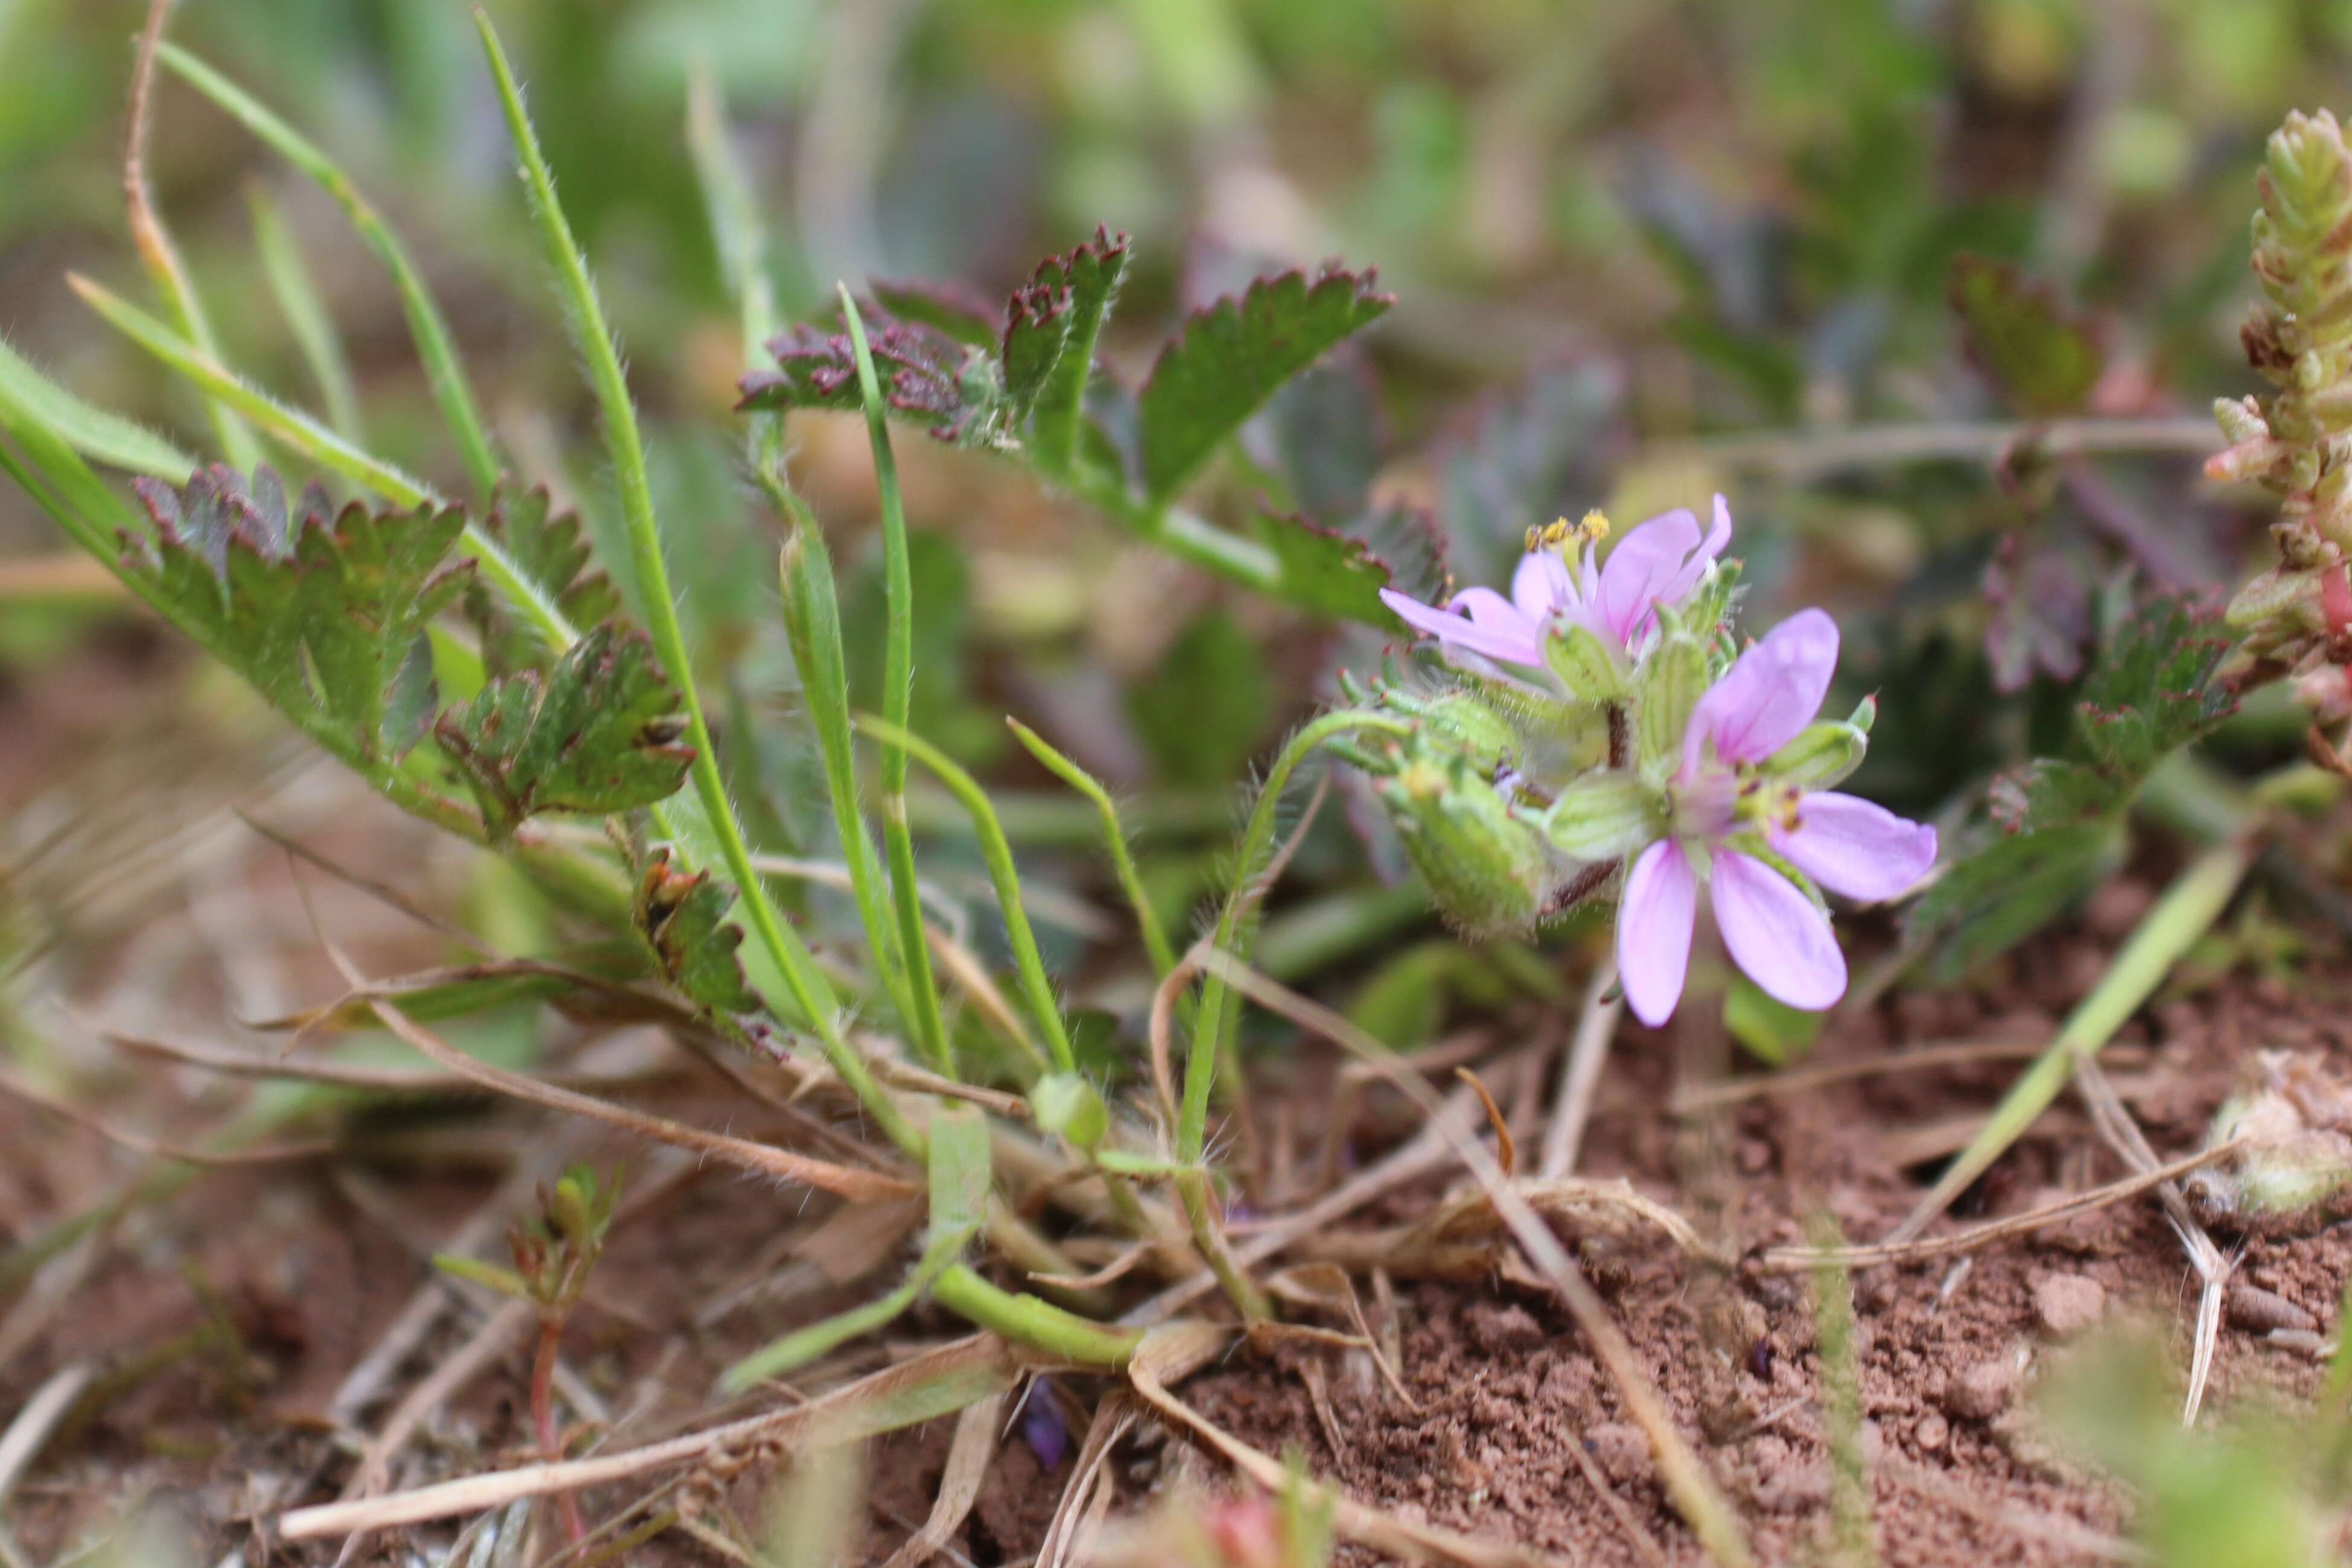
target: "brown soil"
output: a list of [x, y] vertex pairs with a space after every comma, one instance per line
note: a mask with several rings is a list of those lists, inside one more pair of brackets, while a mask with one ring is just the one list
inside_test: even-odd
[[[397, 1113], [342, 1111], [268, 1137], [335, 1136], [337, 1159], [202, 1174], [172, 1200], [137, 1206], [34, 1280], [0, 1286], [0, 1411], [10, 1411], [59, 1368], [88, 1365], [98, 1382], [7, 1503], [6, 1526], [30, 1557], [53, 1562], [124, 1511], [162, 1509], [194, 1562], [331, 1563], [334, 1550], [271, 1548], [256, 1526], [288, 1506], [332, 1498], [352, 1473], [354, 1440], [478, 1330], [479, 1308], [447, 1310], [344, 1426], [326, 1418], [335, 1394], [430, 1276], [425, 1259], [471, 1218], [520, 1213], [532, 1179], [566, 1159], [629, 1160], [642, 1210], [624, 1225], [565, 1343], [567, 1364], [613, 1421], [610, 1446], [644, 1442], [716, 1419], [715, 1375], [752, 1345], [871, 1292], [903, 1253], [845, 1261], [823, 1206], [716, 1170], [690, 1171], [542, 1118], [438, 1099]], [[1699, 1562], [1608, 1378], [1548, 1300], [1486, 1279], [1399, 1284], [1402, 1401], [1360, 1354], [1293, 1348], [1230, 1359], [1181, 1391], [1210, 1417], [1269, 1452], [1293, 1448], [1367, 1502], [1595, 1564]], [[1854, 1281], [1879, 1550], [1890, 1564], [2033, 1563], [2087, 1561], [2130, 1523], [2128, 1497], [2059, 1459], [2034, 1416], [2031, 1386], [2060, 1339], [2134, 1313], [2163, 1324], [2184, 1364], [2197, 1281], [2155, 1205], [2143, 1198], [1954, 1260], [1863, 1271]], [[1587, 1141], [1582, 1174], [1622, 1176], [1745, 1249], [1806, 1240], [1822, 1215], [1856, 1240], [1879, 1237], [1909, 1209], [1961, 1121], [1995, 1102], [2018, 1063], [1894, 1072], [1741, 1103], [1725, 1115], [1712, 1160], [1669, 1113], [1672, 1042], [1628, 1027], [1618, 1040]], [[1764, 1563], [1816, 1556], [1831, 1493], [1812, 1308], [1803, 1277], [1697, 1268], [1661, 1242], [1570, 1235], [1679, 1424], [1736, 1506]], [[95, 1017], [203, 1040], [249, 1005], [257, 971], [304, 1001], [336, 989], [282, 855], [232, 832], [122, 915], [62, 900], [78, 921], [45, 956], [42, 988]], [[2352, 1076], [2352, 1019], [2340, 977], [2260, 978], [2238, 972], [2152, 1008], [2118, 1040], [2112, 1075], [2162, 1158], [2190, 1151], [2254, 1051], [2288, 1049]], [[1976, 990], [1902, 996], [1834, 1023], [1811, 1062], [1882, 1061], [1924, 1042], [2047, 1038], [2147, 900], [2147, 886], [2127, 881]], [[2329, 1332], [2352, 1259], [2352, 1235], [2325, 1228], [2219, 1240], [2244, 1251], [2210, 1396], [2217, 1407], [2264, 1389], [2307, 1396], [2319, 1364], [2270, 1330]], [[0, 1239], [21, 1247], [154, 1167], [0, 1096]], [[59, 1014], [38, 1010], [36, 1059], [119, 1125], [194, 1140], [247, 1104], [246, 1087], [108, 1054]], [[438, 1410], [394, 1469], [402, 1486], [530, 1458], [524, 1345], [517, 1341]], [[2065, 1101], [1944, 1222], [2011, 1213], [2124, 1174]], [[727, 1082], [651, 1038], [610, 1038], [562, 1025], [558, 1047], [646, 1071], [631, 1101], [749, 1136], [782, 1128]], [[1003, 1444], [952, 1549], [971, 1564], [1021, 1562], [1034, 1552], [1066, 1479], [1016, 1437]], [[351, 792], [314, 784], [284, 808], [312, 838], [366, 872], [425, 894], [437, 873], [415, 829]], [[950, 1423], [874, 1444], [865, 1559], [877, 1562], [926, 1516], [947, 1459]], [[306, 876], [320, 925], [376, 974], [446, 960], [447, 951], [362, 895]], [[1178, 1474], [1214, 1470], [1181, 1447], [1144, 1439], [1116, 1457], [1121, 1511]], [[809, 1375], [812, 1388], [953, 1329], [925, 1312]], [[224, 885], [257, 934], [235, 951], [216, 946]], [[646, 1563], [718, 1560], [677, 1533], [630, 1558]], [[772, 1474], [748, 1474], [718, 1498], [751, 1521]], [[1435, 1201], [1433, 1184], [1363, 1218], [1395, 1221]], [[642, 1497], [652, 1481], [586, 1499], [592, 1520]], [[1102, 1387], [1064, 1378], [1054, 1392], [1081, 1412]], [[1309, 1392], [1308, 1356], [1320, 1357], [1328, 1421]], [[401, 1542], [377, 1541], [378, 1561], [405, 1561]]]

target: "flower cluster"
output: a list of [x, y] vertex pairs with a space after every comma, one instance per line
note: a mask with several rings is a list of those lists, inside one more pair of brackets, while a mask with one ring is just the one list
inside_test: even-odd
[[1839, 631], [1824, 612], [1803, 610], [1740, 651], [1731, 632], [1738, 563], [1723, 559], [1732, 522], [1719, 496], [1707, 528], [1684, 509], [1637, 525], [1603, 558], [1609, 525], [1599, 514], [1531, 532], [1507, 595], [1471, 587], [1439, 607], [1385, 592], [1399, 618], [1434, 641], [1435, 658], [1418, 680], [1386, 679], [1363, 698], [1412, 722], [1352, 749], [1440, 907], [1475, 934], [1528, 928], [1586, 900], [1615, 896], [1617, 962], [1629, 1007], [1653, 1026], [1672, 1017], [1683, 989], [1703, 890], [1728, 954], [1765, 993], [1796, 1009], [1823, 1009], [1843, 995], [1847, 971], [1828, 917], [1824, 891], [1865, 902], [1895, 898], [1919, 882], [1937, 858], [1936, 832], [1833, 788], [1862, 760], [1874, 704], [1842, 720], [1819, 718], [1837, 660]]

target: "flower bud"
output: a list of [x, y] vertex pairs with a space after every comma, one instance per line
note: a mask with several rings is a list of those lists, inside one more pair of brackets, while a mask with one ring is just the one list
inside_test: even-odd
[[1566, 787], [1543, 816], [1544, 827], [1554, 847], [1576, 861], [1597, 862], [1621, 858], [1644, 846], [1659, 835], [1664, 823], [1665, 805], [1659, 793], [1628, 772], [1602, 772], [1587, 775]]
[[1534, 922], [1552, 877], [1552, 858], [1541, 831], [1515, 815], [1496, 788], [1460, 754], [1433, 756], [1419, 749], [1398, 775], [1381, 783], [1379, 790], [1408, 853], [1443, 914], [1466, 932], [1484, 935], [1524, 929]]
[[1109, 1129], [1108, 1112], [1094, 1084], [1076, 1073], [1056, 1073], [1041, 1078], [1030, 1092], [1029, 1099], [1037, 1126], [1046, 1133], [1061, 1136], [1076, 1148], [1093, 1148], [1100, 1144]]

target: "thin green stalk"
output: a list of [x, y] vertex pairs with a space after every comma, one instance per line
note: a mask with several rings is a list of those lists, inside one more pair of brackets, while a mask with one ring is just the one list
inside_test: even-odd
[[[186, 341], [163, 322], [88, 278], [68, 274], [68, 284], [98, 314], [164, 364], [240, 412], [299, 455], [404, 507], [447, 504], [425, 482], [353, 445], [310, 414], [280, 403]], [[469, 521], [458, 545], [460, 551], [475, 561], [558, 652], [576, 640], [577, 632], [540, 584], [512, 561], [496, 541]]]
[[[319, 148], [263, 104], [197, 57], [167, 42], [157, 51], [163, 62], [289, 162], [342, 207], [355, 232], [386, 268], [394, 284], [432, 394], [456, 442], [471, 483], [485, 496], [497, 485], [502, 469], [448, 329], [437, 305], [400, 241], [340, 167]], [[185, 333], [209, 357], [214, 357], [204, 338]]]
[[2016, 1081], [1988, 1123], [1888, 1239], [1895, 1242], [1914, 1238], [2013, 1144], [2063, 1090], [2078, 1061], [2094, 1057], [2159, 987], [2181, 956], [2210, 929], [2226, 907], [2255, 858], [2252, 839], [2242, 835], [2207, 851], [2183, 871], [2143, 920], [2093, 990], [2079, 1003], [2044, 1053]]
[[1278, 598], [1284, 596], [1284, 570], [1278, 556], [1261, 543], [1221, 528], [1192, 513], [1171, 506], [1154, 506], [1128, 492], [1123, 480], [1087, 481], [1083, 469], [1072, 476], [1080, 494], [1129, 530], [1172, 555], [1250, 589]]
[[247, 191], [258, 251], [275, 297], [319, 389], [330, 425], [349, 442], [362, 445], [365, 438], [355, 384], [341, 339], [320, 295], [307, 262], [278, 206], [265, 187], [256, 182]]
[[[727, 287], [737, 306], [740, 321], [742, 361], [747, 370], [778, 328], [778, 311], [768, 261], [768, 239], [751, 183], [735, 153], [728, 134], [723, 99], [707, 61], [697, 59], [690, 71], [688, 87], [687, 137], [713, 240]], [[795, 517], [801, 509], [784, 477], [784, 416], [781, 410], [754, 412], [748, 420], [746, 457], [753, 478], [781, 515]]]
[[1034, 1296], [1012, 1294], [992, 1284], [967, 1265], [957, 1264], [945, 1270], [931, 1287], [938, 1301], [972, 1322], [1011, 1340], [1080, 1364], [1113, 1369], [1124, 1368], [1142, 1337], [1141, 1331], [1113, 1327], [1076, 1315]]
[[491, 68], [540, 235], [557, 279], [568, 324], [604, 416], [629, 547], [656, 651], [677, 685], [695, 753], [690, 776], [710, 834], [735, 883], [749, 924], [819, 1039], [828, 1062], [893, 1142], [911, 1155], [920, 1156], [925, 1140], [878, 1084], [843, 1033], [837, 999], [807, 945], [782, 918], [758, 873], [725, 790], [663, 558], [641, 436], [620, 360], [578, 245], [556, 198], [552, 177], [528, 117], [510, 65], [486, 11], [478, 6], [474, 17]]
[[1115, 801], [1102, 784], [1019, 719], [1007, 716], [1006, 725], [1033, 756], [1067, 785], [1091, 801], [1102, 819], [1105, 843], [1118, 880], [1134, 915], [1142, 941], [1157, 975], [1166, 977], [1176, 966], [1175, 951], [1140, 880]]
[[[1209, 1108], [1231, 992], [1223, 976], [1212, 973], [1203, 984], [1187, 1057], [1176, 1134], [1176, 1158], [1191, 1169], [1175, 1180], [1197, 1247], [1238, 1311], [1252, 1320], [1271, 1315], [1270, 1304], [1231, 1252], [1217, 1213], [1213, 1193], [1203, 1170]], [[1366, 728], [1408, 734], [1409, 721], [1344, 709], [1320, 716], [1297, 731], [1278, 755], [1262, 788], [1242, 838], [1234, 889], [1220, 914], [1211, 942], [1217, 950], [1245, 961], [1245, 935], [1264, 889], [1258, 885], [1261, 864], [1273, 847], [1279, 801], [1297, 768], [1321, 745], [1339, 735]]]
[[[845, 285], [839, 290], [857, 368], [877, 488], [884, 544], [887, 615], [883, 719], [902, 733], [910, 722], [912, 686], [912, 582], [904, 508], [878, 382], [860, 313]], [[925, 937], [906, 793], [908, 761], [907, 749], [885, 737], [881, 758], [883, 838], [900, 934], [899, 944], [908, 972], [918, 1043], [940, 1071], [953, 1071]]]
[[[172, 8], [171, 0], [150, 0], [146, 20], [137, 44], [123, 169], [129, 227], [135, 248], [181, 334], [208, 358], [221, 358], [211, 323], [184, 262], [163, 223], [146, 174], [145, 160], [152, 120], [154, 68], [163, 32]], [[260, 451], [253, 431], [222, 398], [207, 396], [206, 411], [224, 457], [234, 466], [247, 471], [259, 461]]]
[[813, 730], [816, 737], [850, 888], [878, 972], [898, 1014], [912, 1028], [916, 1008], [872, 840], [858, 802], [848, 695], [836, 592], [827, 547], [813, 517], [787, 492], [794, 527], [780, 555], [780, 575], [787, 633]]
[[886, 745], [897, 747], [919, 759], [946, 785], [970, 813], [997, 898], [1029, 1006], [1045, 1037], [1056, 1071], [1066, 1073], [1076, 1071], [1075, 1054], [1061, 1015], [1060, 1007], [1023, 904], [1018, 872], [1008, 842], [984, 790], [971, 775], [929, 742], [895, 725], [869, 716], [858, 716], [856, 728]]
[[[1212, 939], [1215, 947], [1246, 962], [1244, 931], [1265, 891], [1257, 883], [1260, 866], [1273, 846], [1279, 801], [1297, 768], [1328, 739], [1343, 733], [1371, 728], [1396, 735], [1410, 734], [1411, 722], [1388, 716], [1345, 710], [1321, 716], [1297, 731], [1277, 757], [1259, 794], [1240, 844], [1234, 890], [1222, 909]], [[1222, 979], [1213, 975], [1203, 983], [1197, 1031], [1190, 1046], [1177, 1133], [1177, 1159], [1196, 1164], [1203, 1157], [1208, 1113], [1228, 989]]]

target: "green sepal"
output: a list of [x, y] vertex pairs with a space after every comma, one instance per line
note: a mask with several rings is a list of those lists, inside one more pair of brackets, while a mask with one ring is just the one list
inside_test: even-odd
[[1808, 727], [1767, 759], [1760, 770], [1769, 779], [1804, 791], [1830, 789], [1852, 774], [1864, 759], [1867, 747], [1866, 730], [1853, 722], [1821, 721]]
[[1616, 700], [1624, 695], [1625, 672], [1619, 657], [1588, 627], [1577, 622], [1557, 622], [1544, 639], [1545, 662], [1566, 690], [1579, 700], [1597, 704]]
[[1658, 837], [1664, 824], [1664, 800], [1632, 773], [1612, 771], [1591, 774], [1568, 785], [1540, 819], [1553, 846], [1574, 860], [1594, 862], [1623, 858]]
[[1707, 686], [1706, 657], [1701, 643], [1687, 635], [1667, 635], [1645, 659], [1640, 671], [1636, 714], [1636, 758], [1644, 768], [1668, 764], [1678, 758], [1692, 712]]

